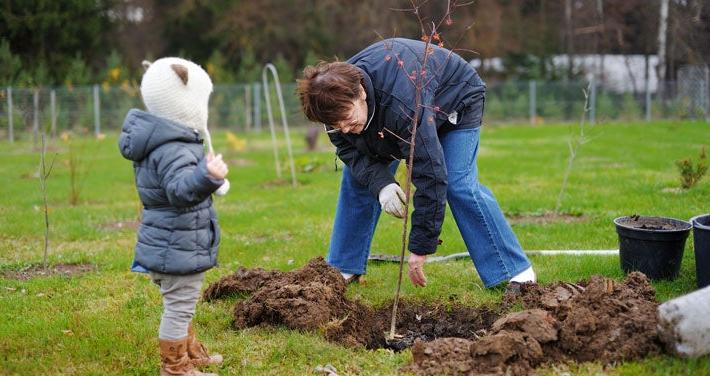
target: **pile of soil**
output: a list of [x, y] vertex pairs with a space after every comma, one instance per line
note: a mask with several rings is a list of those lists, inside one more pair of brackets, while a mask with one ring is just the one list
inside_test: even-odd
[[417, 340], [428, 341], [443, 337], [477, 338], [500, 316], [497, 310], [486, 308], [472, 308], [453, 304], [443, 305], [420, 304], [409, 301], [399, 301], [397, 320], [397, 339], [387, 340], [392, 308], [391, 304], [373, 308], [345, 297], [346, 285], [340, 273], [320, 257], [310, 261], [305, 267], [288, 272], [280, 272], [240, 268], [237, 272], [210, 285], [202, 297], [208, 301], [228, 296], [252, 293], [250, 297], [238, 302], [235, 307], [233, 325], [237, 329], [260, 325], [283, 326], [296, 330], [318, 331], [327, 339], [348, 347], [385, 348], [400, 350], [410, 347]]
[[[525, 284], [521, 286], [519, 294], [504, 295], [502, 304], [496, 307], [471, 308], [453, 304], [436, 304], [401, 301], [398, 309], [397, 340], [386, 340], [391, 314], [391, 303], [375, 309], [345, 297], [346, 285], [338, 271], [328, 266], [321, 257], [310, 261], [305, 267], [288, 272], [279, 272], [241, 268], [235, 273], [209, 286], [204, 295], [206, 301], [234, 294], [252, 294], [235, 305], [233, 327], [239, 329], [259, 325], [284, 326], [291, 329], [320, 332], [328, 340], [350, 347], [387, 348], [399, 350], [412, 346], [413, 362], [405, 369], [421, 375], [462, 374], [499, 374], [522, 375], [533, 374], [536, 366], [571, 361], [598, 361], [605, 364], [659, 354], [662, 349], [656, 329], [656, 294], [644, 274], [633, 272], [621, 283], [598, 276], [573, 284], [559, 282], [544, 286]], [[501, 315], [513, 306], [521, 304], [525, 310]]]
[[596, 361], [606, 364], [624, 360], [630, 360], [658, 354], [663, 350], [656, 328], [657, 321], [655, 293], [646, 276], [638, 272], [629, 274], [622, 283], [596, 276], [577, 284], [557, 283], [545, 286], [526, 284], [522, 286], [520, 296], [504, 296], [505, 303], [521, 302], [526, 310], [509, 314], [496, 321], [491, 327], [490, 334], [476, 341], [468, 341], [457, 338], [444, 338], [429, 342], [416, 342], [412, 349], [414, 361], [407, 369], [421, 375], [448, 374], [497, 374], [526, 375], [534, 373], [533, 369], [539, 365], [573, 361]]

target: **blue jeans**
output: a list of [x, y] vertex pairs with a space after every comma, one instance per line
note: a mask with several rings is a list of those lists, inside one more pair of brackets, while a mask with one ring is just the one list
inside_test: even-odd
[[[451, 130], [439, 137], [443, 149], [448, 179], [447, 200], [474, 265], [486, 288], [492, 287], [506, 281], [531, 266], [529, 261], [501, 210], [492, 192], [478, 181], [477, 158], [480, 132], [480, 128]], [[367, 187], [358, 183], [346, 166], [343, 170], [341, 186], [327, 260], [329, 264], [343, 272], [360, 275], [365, 274], [370, 248], [381, 210], [378, 199], [372, 196]], [[397, 167], [399, 161], [394, 161], [390, 167], [393, 174]]]

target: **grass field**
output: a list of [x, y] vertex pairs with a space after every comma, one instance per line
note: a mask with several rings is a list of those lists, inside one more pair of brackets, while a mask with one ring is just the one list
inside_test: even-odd
[[[140, 213], [131, 164], [118, 154], [116, 132], [101, 140], [87, 139], [54, 140], [49, 158], [56, 152], [56, 161], [48, 183], [50, 231], [49, 263], [91, 263], [96, 270], [80, 275], [39, 277], [24, 281], [0, 277], [0, 374], [71, 374], [76, 375], [157, 374], [159, 360], [156, 336], [162, 307], [159, 293], [146, 276], [129, 272], [136, 231], [114, 226], [118, 221], [135, 221]], [[579, 149], [562, 204], [562, 212], [581, 216], [581, 220], [546, 223], [516, 222], [512, 225], [525, 249], [617, 249], [618, 241], [612, 221], [617, 216], [640, 214], [686, 219], [710, 211], [710, 177], [688, 191], [673, 189], [680, 186], [675, 160], [691, 157], [696, 160], [701, 146], [710, 146], [710, 124], [695, 122], [650, 123], [596, 125], [587, 129], [590, 140]], [[208, 284], [242, 266], [290, 270], [327, 251], [341, 171], [335, 171], [334, 153], [321, 134], [319, 152], [306, 154], [301, 132], [294, 137], [299, 186], [294, 188], [276, 179], [269, 135], [238, 135], [247, 139], [246, 151], [225, 151], [233, 189], [216, 203], [223, 234], [218, 266], [207, 273]], [[230, 329], [233, 300], [198, 304], [195, 326], [210, 349], [225, 355], [225, 364], [212, 370], [223, 375], [311, 375], [315, 366], [330, 363], [342, 374], [390, 375], [412, 358], [410, 352], [351, 350], [326, 342], [319, 335], [272, 328]], [[568, 157], [567, 141], [577, 126], [547, 125], [543, 126], [486, 126], [482, 132], [479, 166], [482, 182], [493, 190], [506, 215], [539, 215], [554, 209]], [[0, 272], [21, 269], [42, 262], [44, 223], [37, 171], [39, 156], [30, 139], [13, 143], [2, 142], [0, 162]], [[469, 260], [427, 265], [428, 287], [416, 290], [407, 281], [402, 290], [406, 297], [430, 301], [455, 299], [471, 306], [498, 303], [502, 290], [485, 290]], [[540, 374], [618, 374], [633, 375], [710, 374], [710, 356], [690, 361], [663, 356], [606, 367], [594, 363], [542, 369]], [[578, 280], [597, 274], [622, 279], [618, 256], [531, 256], [541, 283]], [[393, 298], [397, 274], [397, 264], [373, 264], [368, 267], [367, 284], [350, 286], [348, 295], [376, 306]], [[692, 235], [687, 242], [680, 276], [676, 281], [654, 283], [660, 301], [692, 291], [696, 285]], [[398, 254], [401, 222], [382, 216], [371, 253]], [[451, 216], [447, 213], [439, 256], [466, 251]], [[70, 151], [78, 158], [79, 205], [69, 205]], [[228, 150], [224, 132], [215, 132], [217, 150]]]

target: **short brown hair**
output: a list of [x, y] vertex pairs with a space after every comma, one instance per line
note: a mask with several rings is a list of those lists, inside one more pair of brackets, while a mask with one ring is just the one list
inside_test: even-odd
[[358, 97], [363, 80], [362, 72], [351, 64], [343, 62], [321, 62], [314, 66], [308, 66], [304, 68], [303, 79], [297, 80], [297, 93], [300, 99], [305, 116], [311, 121], [324, 123], [328, 125], [333, 125], [345, 118], [353, 103]]

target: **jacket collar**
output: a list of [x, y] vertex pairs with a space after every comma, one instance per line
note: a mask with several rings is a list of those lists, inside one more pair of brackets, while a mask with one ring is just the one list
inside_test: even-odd
[[374, 117], [375, 112], [376, 108], [375, 94], [373, 85], [370, 76], [365, 71], [358, 67], [356, 67], [361, 73], [363, 77], [363, 85], [365, 89], [367, 97], [366, 100], [368, 108], [368, 119], [363, 131], [367, 130]]

